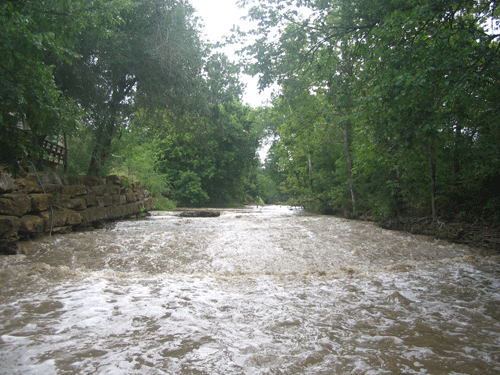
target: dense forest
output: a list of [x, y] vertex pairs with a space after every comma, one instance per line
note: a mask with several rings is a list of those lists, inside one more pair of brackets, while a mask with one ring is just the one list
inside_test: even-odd
[[[433, 221], [450, 220], [500, 222], [500, 12], [496, 1], [464, 0], [240, 0], [255, 28], [250, 31], [236, 31], [229, 40], [239, 45], [241, 61], [235, 63], [203, 39], [201, 24], [188, 0], [91, 0], [15, 1], [1, 0], [0, 125], [0, 163], [15, 173], [30, 160], [42, 169], [43, 151], [40, 143], [46, 139], [64, 139], [68, 149], [67, 173], [94, 175], [119, 174], [142, 181], [158, 199], [160, 207], [222, 205], [230, 203], [285, 202], [302, 205], [312, 210], [380, 220], [397, 217], [430, 217]], [[259, 77], [260, 88], [280, 87], [267, 106], [256, 109], [242, 103], [241, 72]], [[260, 162], [257, 152], [264, 141], [272, 144], [264, 164]]]
[[203, 39], [201, 21], [187, 0], [95, 0], [13, 1], [1, 0], [0, 5], [1, 30], [0, 35], [2, 55], [0, 66], [0, 141], [1, 163], [15, 174], [19, 172], [20, 161], [28, 168], [32, 162], [40, 170], [44, 168], [45, 149], [41, 146], [48, 139], [65, 142], [68, 150], [67, 173], [95, 175], [120, 174], [142, 182], [158, 199], [158, 206], [166, 208], [174, 204], [194, 206], [258, 201], [257, 176], [260, 162], [256, 154], [262, 133], [255, 111], [241, 103], [243, 87], [240, 81], [240, 68]]
[[345, 1], [341, 0], [269, 1], [242, 1], [250, 7], [249, 15], [258, 25], [250, 36], [252, 41], [244, 50], [250, 72], [259, 75], [261, 88], [278, 83], [282, 90], [269, 111], [269, 124], [275, 139], [266, 163], [266, 171], [291, 199], [323, 211], [331, 211], [354, 217], [368, 215], [373, 218], [412, 216], [446, 220], [500, 220], [500, 46], [499, 9], [496, 1], [453, 0], [368, 1], [364, 0]]

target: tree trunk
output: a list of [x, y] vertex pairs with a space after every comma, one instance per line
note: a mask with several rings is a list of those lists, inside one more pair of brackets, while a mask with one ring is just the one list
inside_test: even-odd
[[312, 192], [313, 182], [313, 172], [312, 159], [310, 154], [308, 155], [309, 173], [309, 181], [311, 190]]
[[110, 154], [112, 141], [114, 135], [116, 130], [116, 127], [119, 122], [120, 118], [123, 114], [120, 110], [120, 104], [126, 99], [136, 82], [136, 78], [130, 79], [125, 74], [118, 80], [111, 96], [108, 110], [103, 112], [105, 113], [104, 118], [100, 124], [96, 136], [96, 144], [93, 151], [89, 168], [87, 174], [90, 176], [99, 176]]
[[111, 144], [115, 126], [115, 120], [109, 120], [107, 124], [103, 124], [99, 129], [97, 135], [97, 140], [96, 144], [92, 153], [91, 159], [87, 175], [92, 176], [99, 176], [106, 161], [110, 153]]
[[459, 121], [457, 119], [457, 123], [455, 129], [455, 141], [453, 155], [453, 171], [452, 171], [454, 179], [456, 179], [457, 178], [460, 171], [460, 157], [462, 132], [462, 128]]
[[432, 137], [428, 139], [429, 167], [430, 167], [431, 187], [431, 199], [432, 215], [433, 221], [437, 221], [436, 195], [436, 165], [434, 157], [434, 142]]
[[68, 165], [68, 152], [67, 141], [67, 137], [66, 132], [63, 132], [64, 151], [63, 160], [63, 170], [66, 174], [67, 171]]
[[356, 195], [354, 189], [353, 171], [349, 148], [348, 137], [346, 126], [345, 122], [344, 125], [341, 129], [342, 135], [343, 133], [344, 147], [346, 156], [346, 160], [348, 172], [349, 187], [351, 195], [352, 205], [352, 210], [353, 216], [356, 216]]

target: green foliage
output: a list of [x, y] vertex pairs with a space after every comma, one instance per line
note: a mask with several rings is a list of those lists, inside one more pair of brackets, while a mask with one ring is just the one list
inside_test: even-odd
[[176, 203], [171, 200], [165, 197], [157, 197], [155, 198], [154, 207], [155, 209], [161, 211], [172, 211], [176, 209]]
[[[173, 0], [129, 0], [107, 1], [62, 0], [58, 1], [2, 1], [0, 7], [2, 59], [0, 63], [0, 163], [16, 170], [19, 158], [42, 159], [41, 141], [66, 134], [69, 148], [69, 171], [78, 174], [118, 173], [143, 182], [159, 200], [160, 207], [170, 207], [174, 200], [183, 205], [223, 205], [229, 202], [274, 202], [288, 200], [319, 210], [355, 215], [368, 214], [374, 217], [421, 215], [446, 218], [499, 220], [500, 148], [500, 71], [498, 23], [500, 8], [491, 2], [444, 0], [440, 1], [298, 0], [239, 1], [250, 6], [249, 17], [257, 21], [252, 43], [243, 49], [246, 71], [259, 76], [261, 89], [279, 83], [282, 94], [274, 98], [273, 107], [254, 110], [241, 104], [240, 68], [221, 53], [214, 53], [199, 39], [199, 25], [188, 2]], [[257, 147], [266, 136], [274, 142], [263, 169], [256, 156]]]
[[[270, 0], [262, 2], [243, 1], [254, 4], [248, 15], [258, 22], [253, 43], [245, 48], [249, 72], [259, 75], [262, 88], [278, 82], [283, 92], [273, 103], [279, 141], [273, 155], [279, 154], [265, 170], [293, 199], [338, 212], [367, 213], [373, 216], [428, 215], [452, 218], [456, 215], [497, 219], [499, 193], [491, 188], [500, 182], [499, 148], [500, 120], [498, 106], [500, 71], [498, 28], [499, 8], [488, 2], [446, 0], [438, 2], [416, 0], [408, 2], [380, 1], [296, 1], [282, 2]], [[302, 13], [300, 7], [308, 7]]]
[[21, 158], [29, 158], [36, 161], [41, 151], [40, 145], [44, 138], [72, 132], [82, 115], [82, 111], [71, 98], [65, 97], [56, 84], [54, 73], [55, 65], [79, 56], [75, 46], [81, 30], [87, 26], [103, 32], [110, 25], [118, 19], [118, 12], [126, 5], [126, 1], [114, 1], [111, 6], [108, 1], [100, 0], [91, 3], [81, 0], [62, 0], [48, 2], [32, 1], [1, 1], [0, 6], [0, 44], [2, 55], [0, 66], [0, 80], [2, 84], [0, 90], [0, 163], [9, 166], [15, 171], [17, 167], [16, 161]]
[[138, 111], [134, 117], [133, 120], [116, 141], [112, 149], [109, 166], [105, 170], [112, 174], [126, 176], [129, 181], [140, 181], [156, 200], [158, 206], [165, 210], [173, 204], [166, 198], [171, 192], [171, 183], [167, 176], [158, 171], [159, 155], [159, 142], [155, 134], [151, 131], [154, 124], [145, 111]]
[[156, 167], [158, 160], [158, 154], [157, 147], [153, 144], [149, 143], [145, 143], [140, 145], [130, 145], [122, 150], [124, 155], [116, 156], [114, 161], [115, 167], [111, 173], [127, 176], [131, 180], [140, 181], [149, 192], [155, 197], [166, 196], [170, 191], [170, 185], [167, 176], [161, 174], [157, 172]]
[[173, 112], [169, 109], [159, 108], [155, 110], [148, 108], [137, 110], [128, 125], [121, 131], [120, 138], [115, 141], [111, 149], [112, 173], [127, 175], [139, 180], [157, 197], [166, 197], [182, 206], [224, 205], [230, 202], [254, 202], [259, 193], [255, 177], [258, 166], [256, 158], [256, 150], [259, 144], [260, 132], [254, 129], [255, 117], [251, 108], [244, 106], [233, 98], [239, 91], [239, 84], [232, 64], [221, 55], [216, 55], [208, 64], [229, 64], [226, 68], [211, 75], [211, 69], [206, 70], [209, 74], [201, 87], [201, 95], [207, 101], [195, 111]]
[[79, 105], [90, 113], [85, 124], [89, 128], [94, 136], [88, 174], [95, 175], [103, 174], [110, 157], [113, 143], [127, 126], [137, 108], [147, 108], [152, 110], [168, 108], [173, 114], [194, 107], [192, 92], [198, 92], [204, 53], [200, 43], [196, 21], [193, 16], [194, 11], [188, 3], [171, 0], [133, 0], [130, 7], [120, 12], [121, 22], [117, 23], [104, 35], [96, 33], [93, 28], [85, 28], [77, 46], [80, 57], [72, 59], [71, 64], [60, 65], [56, 71], [59, 84], [66, 94], [76, 99]]
[[[261, 133], [255, 125], [254, 111], [240, 103], [243, 86], [239, 79], [240, 68], [223, 54], [213, 53], [201, 41], [198, 21], [190, 4], [186, 1], [168, 0], [100, 0], [89, 2], [81, 0], [42, 1], [3, 1], [0, 5], [2, 60], [0, 64], [0, 136], [1, 162], [17, 169], [17, 160], [24, 157], [43, 158], [40, 143], [47, 137], [56, 137], [64, 133], [67, 139], [69, 172], [76, 174], [105, 175], [111, 173], [125, 175], [131, 180], [140, 180], [158, 200], [160, 207], [170, 207], [174, 199], [184, 205], [255, 201], [259, 193], [256, 151]], [[18, 124], [29, 126], [29, 133], [18, 128]]]
[[202, 188], [202, 182], [200, 176], [192, 171], [189, 170], [185, 171], [180, 171], [178, 179], [173, 182], [176, 189], [174, 193], [174, 199], [179, 202], [183, 206], [203, 207], [208, 202], [210, 198], [206, 192]]
[[68, 137], [67, 145], [68, 147], [68, 172], [80, 175], [86, 174], [92, 153], [93, 133], [86, 127], [78, 127], [72, 135]]
[[258, 135], [252, 130], [251, 109], [243, 106], [238, 102], [233, 102], [222, 105], [212, 105], [209, 111], [203, 119], [186, 116], [183, 120], [182, 130], [168, 124], [164, 129], [165, 134], [161, 136], [159, 147], [160, 152], [158, 170], [167, 176], [172, 183], [173, 196], [181, 205], [190, 206], [195, 206], [211, 204], [219, 205], [227, 202], [247, 200], [252, 184], [252, 174], [257, 166], [256, 151], [258, 144]]

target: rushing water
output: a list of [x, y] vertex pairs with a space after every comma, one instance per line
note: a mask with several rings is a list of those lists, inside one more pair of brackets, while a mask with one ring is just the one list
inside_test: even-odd
[[220, 218], [180, 218], [168, 213], [158, 213], [146, 220], [121, 222], [112, 229], [50, 237], [20, 244], [21, 255], [0, 258], [0, 374], [400, 374], [500, 374], [500, 257], [429, 238], [384, 230], [365, 222], [350, 221], [333, 217], [308, 215], [301, 211], [276, 206], [223, 211]]

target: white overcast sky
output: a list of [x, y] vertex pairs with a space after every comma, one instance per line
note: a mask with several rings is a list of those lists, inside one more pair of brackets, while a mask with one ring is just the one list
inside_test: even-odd
[[[197, 11], [197, 15], [202, 19], [205, 26], [204, 33], [210, 42], [217, 42], [222, 40], [224, 36], [229, 36], [233, 25], [237, 25], [244, 27], [245, 22], [240, 18], [246, 15], [246, 10], [237, 8], [236, 0], [218, 0], [214, 1], [206, 0], [189, 0], [192, 5]], [[257, 83], [257, 77], [253, 78], [244, 74], [241, 79], [247, 86], [246, 91], [243, 97], [243, 101], [254, 107], [264, 104], [269, 98], [270, 94], [270, 90], [266, 90], [263, 94], [258, 92]], [[232, 59], [238, 58], [228, 49], [222, 50]]]

